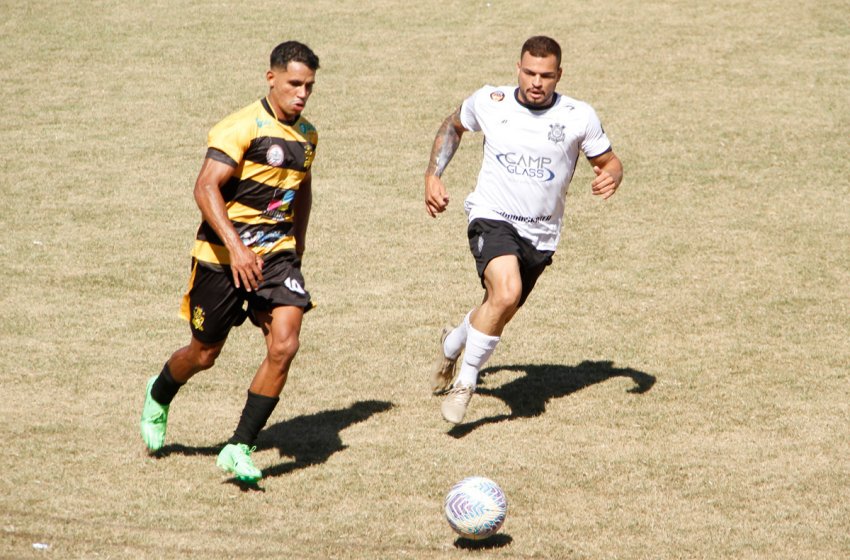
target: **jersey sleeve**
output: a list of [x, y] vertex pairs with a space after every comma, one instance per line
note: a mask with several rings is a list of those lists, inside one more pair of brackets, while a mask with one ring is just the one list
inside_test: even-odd
[[485, 91], [494, 89], [485, 86], [472, 94], [462, 103], [460, 113], [460, 120], [465, 129], [472, 131], [480, 131], [481, 127], [478, 118], [477, 105], [482, 96], [488, 92]]
[[208, 150], [216, 150], [225, 154], [237, 164], [242, 161], [243, 157], [255, 135], [253, 128], [257, 126], [253, 120], [234, 118], [230, 116], [216, 124], [208, 133]]
[[605, 133], [600, 120], [594, 109], [588, 105], [586, 106], [587, 112], [587, 119], [585, 135], [581, 145], [581, 148], [587, 158], [591, 159], [611, 150], [611, 145], [610, 141]]

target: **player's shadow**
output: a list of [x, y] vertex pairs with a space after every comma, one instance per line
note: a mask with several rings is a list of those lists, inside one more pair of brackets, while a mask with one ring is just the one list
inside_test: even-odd
[[[480, 384], [476, 390], [477, 395], [495, 397], [505, 402], [510, 409], [511, 413], [487, 417], [453, 427], [448, 433], [455, 438], [463, 437], [482, 425], [496, 423], [515, 419], [536, 417], [544, 413], [547, 403], [552, 399], [566, 396], [592, 385], [617, 377], [628, 377], [636, 384], [627, 392], [639, 394], [649, 391], [657, 380], [653, 375], [630, 368], [615, 368], [612, 361], [585, 361], [575, 366], [569, 366], [553, 364], [498, 366], [486, 368], [479, 373]], [[523, 371], [525, 375], [498, 387], [492, 388], [487, 387], [487, 378], [500, 371]]]
[[[356, 402], [348, 408], [324, 411], [313, 414], [300, 416], [271, 425], [260, 433], [256, 442], [257, 451], [277, 449], [280, 457], [286, 457], [290, 459], [285, 462], [263, 469], [263, 478], [285, 475], [299, 469], [326, 462], [330, 456], [347, 448], [343, 443], [340, 436], [341, 431], [353, 425], [364, 421], [376, 414], [390, 410], [394, 405], [386, 401], [369, 400]], [[211, 446], [193, 447], [176, 444], [165, 445], [155, 456], [162, 458], [171, 454], [216, 456], [226, 442]]]
[[279, 476], [302, 468], [326, 462], [331, 455], [347, 448], [341, 441], [340, 432], [354, 424], [365, 421], [375, 414], [390, 410], [393, 406], [391, 402], [370, 400], [355, 403], [347, 409], [326, 411], [298, 417], [270, 426], [260, 434], [256, 443], [258, 450], [276, 448], [280, 456], [291, 458], [289, 461], [264, 469], [263, 477]]

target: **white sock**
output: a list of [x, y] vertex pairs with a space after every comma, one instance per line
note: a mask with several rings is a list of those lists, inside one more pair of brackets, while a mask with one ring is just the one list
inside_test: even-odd
[[464, 355], [460, 371], [455, 386], [462, 385], [476, 387], [479, 372], [490, 357], [498, 344], [500, 337], [487, 335], [477, 330], [469, 324]]
[[467, 340], [467, 335], [469, 327], [469, 319], [472, 312], [471, 310], [464, 318], [462, 322], [447, 335], [443, 348], [445, 356], [453, 359], [457, 357], [466, 344]]

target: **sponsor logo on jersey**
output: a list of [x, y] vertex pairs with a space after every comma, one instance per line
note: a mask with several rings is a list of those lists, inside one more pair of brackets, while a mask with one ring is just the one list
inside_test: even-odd
[[277, 231], [273, 231], [265, 234], [259, 241], [258, 246], [262, 248], [269, 249], [275, 246], [285, 235], [281, 232]]
[[267, 160], [268, 164], [274, 167], [281, 167], [284, 162], [284, 152], [282, 147], [276, 144], [272, 144], [268, 149], [266, 155]]
[[545, 181], [549, 181], [553, 179], [556, 174], [548, 167], [552, 162], [551, 158], [545, 157], [538, 157], [510, 152], [505, 154], [498, 154], [497, 160], [509, 174], [539, 179]]
[[192, 315], [192, 324], [197, 331], [203, 331], [203, 325], [205, 318], [205, 313], [202, 307], [195, 305]]
[[285, 221], [290, 217], [292, 213], [290, 209], [292, 201], [293, 201], [296, 195], [296, 191], [292, 190], [286, 190], [281, 198], [273, 198], [269, 203], [263, 215], [276, 221]]
[[255, 121], [258, 128], [262, 128], [271, 124], [271, 121], [265, 120], [266, 119], [255, 118]]
[[289, 277], [285, 279], [284, 284], [286, 288], [295, 293], [302, 295], [306, 295], [305, 291], [298, 281], [299, 280]]
[[254, 246], [267, 249], [272, 248], [278, 241], [284, 237], [283, 233], [279, 231], [264, 232], [260, 231], [256, 231], [252, 233], [248, 232], [241, 234], [241, 240], [246, 247]]
[[240, 237], [241, 240], [246, 247], [249, 247], [258, 242], [263, 236], [263, 232], [258, 230], [253, 232], [247, 231], [241, 234]]
[[490, 95], [491, 100], [498, 102], [500, 102], [505, 98], [505, 94], [501, 91], [492, 91]]
[[505, 218], [513, 222], [534, 223], [547, 222], [551, 220], [552, 216], [550, 215], [534, 217], [530, 217], [506, 213], [499, 211], [495, 211], [500, 215]]
[[565, 125], [554, 123], [550, 125], [550, 129], [548, 135], [548, 139], [554, 143], [564, 142], [565, 138], [565, 134], [564, 131]]

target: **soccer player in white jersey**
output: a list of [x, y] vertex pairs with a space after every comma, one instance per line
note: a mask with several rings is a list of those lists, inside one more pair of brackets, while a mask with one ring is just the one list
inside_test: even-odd
[[[542, 271], [550, 264], [560, 236], [566, 192], [581, 152], [591, 162], [595, 176], [591, 184], [592, 193], [606, 200], [616, 192], [623, 178], [623, 168], [592, 106], [554, 91], [562, 75], [560, 45], [550, 37], [536, 36], [525, 41], [517, 67], [518, 86], [483, 87], [464, 100], [461, 106], [444, 120], [436, 136], [425, 176], [425, 209], [433, 217], [446, 210], [450, 199], [441, 177], [466, 131], [484, 132], [483, 159], [475, 190], [466, 198], [464, 206], [468, 216], [468, 239], [485, 294], [481, 304], [470, 311], [457, 327], [444, 329], [432, 381], [434, 394], [447, 393], [441, 408], [445, 420], [456, 425], [462, 421], [476, 386], [478, 374], [497, 346], [504, 328], [525, 301]], [[463, 360], [455, 379], [456, 363], [463, 352]]]

